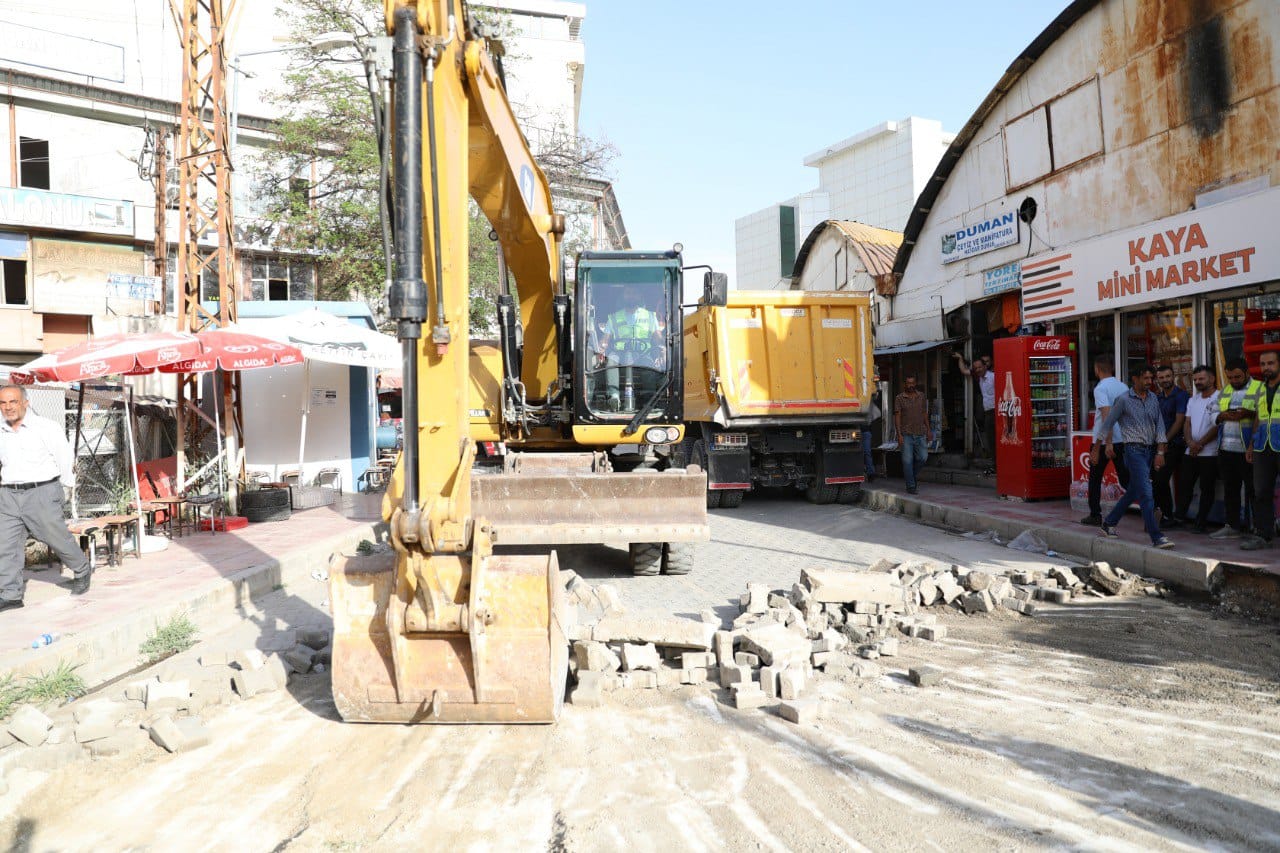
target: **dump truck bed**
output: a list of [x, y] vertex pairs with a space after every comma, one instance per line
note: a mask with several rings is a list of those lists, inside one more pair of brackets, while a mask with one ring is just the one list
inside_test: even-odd
[[816, 291], [730, 291], [726, 307], [701, 307], [684, 318], [686, 421], [715, 421], [723, 425], [800, 421], [866, 421], [873, 383], [872, 337], [869, 295], [856, 293]]

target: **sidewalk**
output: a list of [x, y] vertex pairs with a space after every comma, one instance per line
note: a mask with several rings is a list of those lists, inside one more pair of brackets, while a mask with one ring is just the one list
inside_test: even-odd
[[1109, 562], [1128, 570], [1165, 580], [1179, 587], [1199, 592], [1220, 590], [1230, 573], [1280, 580], [1280, 549], [1252, 553], [1240, 550], [1238, 540], [1219, 541], [1175, 529], [1167, 534], [1176, 544], [1175, 550], [1163, 551], [1151, 548], [1138, 516], [1131, 514], [1120, 523], [1118, 540], [1099, 536], [1100, 530], [1079, 524], [1079, 517], [1066, 500], [1030, 502], [1002, 500], [990, 488], [922, 484], [918, 495], [907, 495], [903, 481], [881, 477], [864, 489], [865, 503], [871, 509], [896, 513], [966, 531], [994, 531], [1006, 542], [1028, 528], [1044, 539], [1051, 549], [1060, 553]]
[[[344, 495], [342, 506], [297, 511], [287, 521], [257, 524], [226, 533], [193, 532], [171, 541], [166, 550], [137, 557], [126, 555], [122, 565], [107, 568], [102, 552], [89, 592], [74, 597], [60, 584], [71, 578], [55, 561], [53, 568], [26, 572], [28, 582], [24, 608], [0, 613], [0, 674], [30, 675], [55, 668], [61, 660], [79, 665], [79, 673], [92, 688], [139, 666], [138, 648], [159, 626], [183, 612], [204, 632], [211, 632], [236, 619], [247, 599], [327, 569], [332, 553], [354, 549], [361, 539], [379, 540], [381, 495]], [[63, 635], [55, 644], [33, 651], [31, 642], [43, 633]]]

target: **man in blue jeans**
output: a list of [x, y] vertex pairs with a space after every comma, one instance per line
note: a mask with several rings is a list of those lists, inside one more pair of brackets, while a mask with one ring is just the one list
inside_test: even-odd
[[894, 406], [894, 422], [902, 454], [904, 477], [909, 494], [917, 494], [916, 467], [926, 462], [928, 454], [927, 443], [932, 441], [932, 431], [930, 425], [927, 398], [917, 387], [917, 379], [913, 376], [906, 376], [904, 380], [904, 391], [896, 396]]
[[[1114, 459], [1116, 451], [1112, 427], [1119, 425], [1124, 446], [1124, 462], [1129, 472], [1129, 481], [1124, 495], [1103, 521], [1101, 526], [1104, 536], [1117, 537], [1116, 526], [1130, 505], [1137, 502], [1141, 510], [1145, 529], [1155, 548], [1170, 549], [1175, 545], [1162, 533], [1156, 521], [1152, 482], [1152, 470], [1158, 471], [1164, 467], [1168, 430], [1156, 395], [1149, 390], [1155, 371], [1149, 366], [1141, 366], [1132, 373], [1132, 389], [1112, 402], [1111, 409], [1101, 427], [1101, 434], [1106, 437], [1107, 459]], [[1101, 461], [1099, 451], [1095, 445], [1091, 464], [1096, 465]]]

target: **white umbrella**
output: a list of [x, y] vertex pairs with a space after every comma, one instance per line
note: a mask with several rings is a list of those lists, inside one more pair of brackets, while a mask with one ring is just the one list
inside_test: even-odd
[[401, 366], [402, 350], [396, 339], [364, 326], [354, 324], [343, 318], [316, 309], [254, 322], [253, 331], [261, 335], [299, 348], [307, 360], [301, 413], [302, 417], [298, 468], [299, 486], [303, 485], [303, 470], [308, 419], [311, 399], [310, 364], [315, 361], [371, 368], [392, 368]]

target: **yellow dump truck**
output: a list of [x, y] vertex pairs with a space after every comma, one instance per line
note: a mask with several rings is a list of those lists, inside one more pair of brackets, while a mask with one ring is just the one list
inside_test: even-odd
[[814, 291], [731, 291], [724, 307], [701, 306], [684, 318], [686, 432], [680, 455], [707, 471], [708, 507], [737, 507], [747, 491], [762, 487], [795, 487], [814, 503], [852, 503], [858, 499], [864, 476], [863, 440], [868, 440], [874, 372], [869, 298], [866, 294]]

